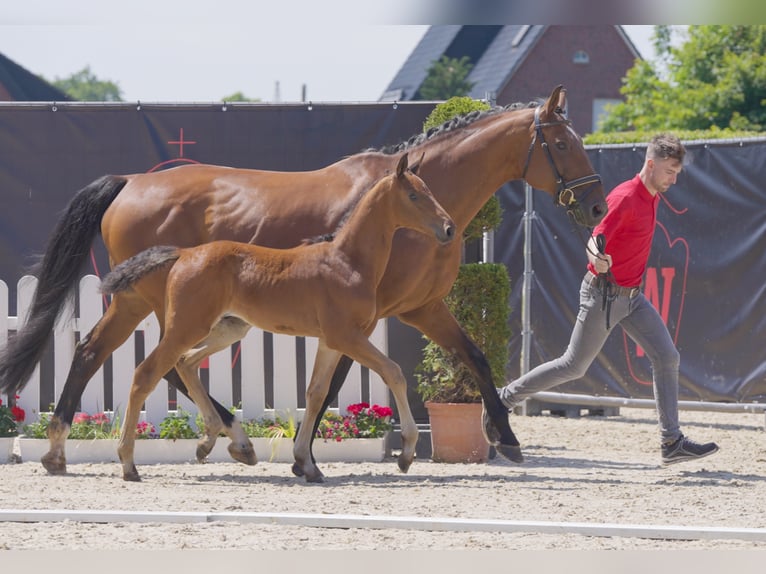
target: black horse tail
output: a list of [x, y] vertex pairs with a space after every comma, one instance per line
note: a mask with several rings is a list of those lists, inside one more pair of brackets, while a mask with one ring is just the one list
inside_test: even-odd
[[32, 272], [38, 279], [38, 285], [26, 321], [0, 352], [0, 392], [15, 393], [24, 387], [42, 356], [67, 297], [72, 293], [88, 255], [93, 241], [99, 231], [103, 215], [127, 182], [127, 178], [116, 176], [103, 176], [76, 193], [58, 221], [48, 241], [42, 260]]
[[102, 292], [108, 294], [118, 293], [130, 289], [132, 285], [146, 275], [177, 260], [180, 256], [179, 248], [171, 246], [156, 246], [147, 249], [119, 264], [109, 273], [103, 279], [100, 287]]

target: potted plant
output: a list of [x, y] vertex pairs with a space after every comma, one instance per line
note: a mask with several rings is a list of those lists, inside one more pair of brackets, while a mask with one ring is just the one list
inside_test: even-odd
[[[432, 459], [441, 462], [485, 462], [489, 455], [489, 448], [481, 430], [481, 396], [472, 373], [452, 354], [427, 339], [422, 360], [416, 369], [417, 391], [425, 403], [431, 424]], [[504, 382], [510, 336], [508, 301], [510, 296], [510, 280], [504, 264], [484, 263], [468, 263], [462, 265], [451, 291], [444, 301], [458, 322], [486, 356], [496, 383]], [[499, 201], [493, 196], [466, 228], [463, 239], [466, 244], [480, 239], [486, 231], [496, 228], [502, 217]], [[430, 120], [446, 121], [454, 114], [486, 109], [487, 105], [468, 98], [453, 98], [436, 107], [426, 123], [428, 129]], [[442, 105], [444, 110], [437, 112]]]
[[16, 405], [8, 406], [3, 403], [2, 399], [0, 399], [0, 464], [11, 461], [13, 457], [13, 450], [16, 438], [18, 435], [18, 425], [25, 420], [25, 411]]

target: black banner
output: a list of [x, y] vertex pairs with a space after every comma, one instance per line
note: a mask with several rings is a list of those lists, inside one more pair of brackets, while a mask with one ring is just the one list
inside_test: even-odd
[[[681, 355], [680, 379], [682, 400], [762, 402], [766, 399], [766, 298], [764, 280], [766, 265], [766, 195], [760, 182], [766, 167], [766, 142], [760, 141], [688, 143], [688, 162], [675, 185], [662, 197], [655, 236], [643, 290], [665, 321]], [[587, 265], [584, 242], [589, 234], [570, 223], [562, 209], [555, 208], [547, 195], [535, 190], [532, 232], [533, 289], [531, 297], [532, 367], [561, 355], [567, 346], [577, 310], [579, 287]], [[558, 387], [556, 391], [622, 397], [653, 398], [650, 362], [622, 330], [617, 327], [584, 378]], [[505, 186], [500, 194], [506, 210], [502, 230], [496, 236], [495, 257], [509, 266], [514, 288], [511, 300], [513, 336], [508, 378], [520, 376], [524, 193], [522, 184]], [[601, 174], [607, 191], [641, 171], [646, 145], [589, 149], [594, 168]]]
[[[11, 289], [11, 314], [15, 313], [15, 284], [28, 269], [34, 255], [41, 253], [49, 234], [62, 211], [76, 191], [102, 175], [146, 172], [188, 163], [203, 163], [281, 171], [300, 171], [320, 168], [365, 149], [396, 144], [422, 131], [423, 122], [435, 105], [426, 103], [320, 104], [212, 104], [208, 105], [160, 104], [0, 104], [0, 277]], [[99, 239], [92, 264], [85, 272], [99, 274], [107, 269], [105, 251]]]
[[[103, 174], [138, 173], [192, 162], [288, 171], [317, 169], [363, 149], [398, 143], [420, 132], [433, 104], [409, 102], [402, 104], [176, 104], [0, 104], [0, 278], [10, 286], [10, 312], [15, 315], [15, 286], [45, 242], [60, 213], [76, 191]], [[764, 278], [766, 243], [766, 193], [760, 188], [760, 177], [766, 170], [766, 141], [688, 143], [689, 162], [676, 184], [662, 200], [644, 291], [665, 319], [681, 355], [681, 399], [748, 402], [766, 400], [766, 363], [763, 349], [766, 332], [766, 300]], [[586, 264], [584, 245], [588, 231], [575, 227], [547, 195], [536, 190], [532, 231], [533, 288], [531, 300], [532, 366], [561, 355], [567, 346], [578, 302], [578, 289]], [[638, 398], [651, 398], [651, 371], [646, 358], [618, 327], [584, 378], [559, 387], [561, 391]], [[495, 238], [495, 259], [509, 266], [513, 289], [511, 300], [513, 337], [510, 350], [509, 379], [520, 372], [524, 191], [522, 183], [513, 181], [498, 192], [505, 210], [503, 223]], [[589, 153], [608, 190], [640, 171], [646, 146], [617, 146], [589, 149]], [[411, 381], [422, 343], [420, 334], [391, 321], [390, 352]], [[103, 246], [97, 243], [88, 273], [102, 274], [108, 268]], [[417, 416], [419, 399], [409, 393]]]

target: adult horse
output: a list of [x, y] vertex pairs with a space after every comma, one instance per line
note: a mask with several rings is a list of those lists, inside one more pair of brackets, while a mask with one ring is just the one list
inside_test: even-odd
[[[281, 248], [294, 246], [307, 236], [330, 233], [351, 204], [381, 176], [393, 170], [402, 152], [427, 153], [419, 173], [454, 221], [460, 234], [485, 202], [505, 182], [520, 178], [551, 195], [580, 225], [593, 226], [607, 213], [604, 190], [575, 131], [564, 115], [566, 92], [558, 85], [543, 104], [513, 105], [459, 118], [388, 150], [361, 152], [318, 170], [306, 172], [276, 172], [203, 165], [185, 166], [154, 173], [102, 177], [77, 193], [52, 233], [38, 275], [39, 282], [27, 322], [0, 354], [0, 390], [11, 392], [21, 389], [32, 373], [99, 229], [113, 266], [154, 245], [191, 246], [223, 238]], [[487, 434], [500, 437], [496, 450], [513, 461], [522, 459], [519, 444], [510, 427], [506, 411], [499, 400], [486, 358], [460, 327], [443, 302], [458, 272], [462, 250], [458, 242], [441, 247], [413, 232], [401, 229], [395, 236], [391, 257], [377, 294], [378, 318], [394, 316], [415, 328], [446, 349], [452, 350], [475, 374], [493, 428]], [[78, 401], [90, 377], [151, 310], [149, 301], [131, 292], [116, 295], [98, 323], [78, 344], [69, 373], [49, 427], [50, 450], [41, 461], [50, 473], [66, 471], [65, 443]], [[252, 462], [239, 424], [224, 407], [214, 402], [231, 440], [230, 453], [243, 462]], [[339, 354], [327, 360], [324, 368], [334, 373], [325, 406], [335, 396], [352, 362]], [[248, 328], [243, 322], [227, 321], [219, 331], [218, 347], [238, 340]], [[171, 384], [185, 390], [176, 372], [166, 375]]]
[[[109, 294], [133, 289], [150, 301], [160, 285], [162, 298], [152, 301], [163, 334], [157, 346], [136, 369], [123, 424], [118, 450], [125, 480], [140, 481], [134, 460], [135, 429], [145, 400], [165, 373], [175, 367], [204, 417], [205, 436], [199, 441], [198, 458], [206, 458], [223, 426], [198, 377], [199, 356], [193, 348], [206, 339], [225, 315], [272, 332], [319, 338], [316, 365], [321, 365], [327, 352], [343, 353], [379, 374], [394, 395], [401, 421], [403, 445], [398, 464], [405, 473], [414, 459], [418, 430], [408, 405], [406, 381], [399, 366], [368, 341], [377, 321], [376, 292], [390, 255], [394, 233], [401, 228], [415, 230], [444, 246], [455, 238], [453, 222], [415, 172], [418, 164], [408, 171], [408, 153], [402, 155], [395, 172], [383, 178], [366, 192], [331, 239], [285, 249], [277, 249], [231, 241], [216, 241], [184, 249], [166, 246], [152, 247], [123, 262], [104, 278], [101, 291]], [[294, 446], [295, 463], [308, 482], [322, 482], [323, 476], [309, 453], [313, 428], [306, 423], [300, 427]], [[330, 374], [316, 367], [306, 392], [306, 418], [318, 417], [328, 391]]]

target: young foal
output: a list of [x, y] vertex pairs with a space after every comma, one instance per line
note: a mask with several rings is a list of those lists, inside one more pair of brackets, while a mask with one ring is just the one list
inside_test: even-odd
[[[406, 153], [399, 162], [395, 173], [382, 178], [362, 199], [332, 240], [282, 250], [229, 241], [218, 241], [191, 248], [153, 247], [120, 264], [103, 280], [102, 291], [112, 294], [132, 287], [140, 292], [145, 281], [163, 280], [155, 270], [165, 269], [165, 308], [161, 324], [163, 335], [156, 349], [136, 368], [118, 449], [125, 480], [141, 480], [134, 463], [135, 430], [142, 404], [164, 374], [176, 366], [204, 418], [207, 436], [202, 438], [198, 450], [208, 452], [223, 424], [196, 374], [196, 364], [183, 356], [206, 338], [223, 317], [231, 315], [268, 331], [319, 338], [319, 349], [331, 349], [345, 354], [378, 373], [393, 393], [401, 419], [403, 447], [399, 460], [399, 468], [406, 472], [414, 456], [417, 429], [406, 398], [406, 382], [398, 365], [373, 346], [368, 339], [377, 321], [376, 291], [388, 261], [395, 231], [402, 226], [434, 236], [442, 245], [454, 240], [454, 223], [416, 173], [417, 165], [409, 171]], [[309, 482], [322, 482], [322, 474], [313, 462], [310, 452], [312, 425], [301, 425], [294, 447], [295, 460]], [[330, 381], [316, 375], [323, 371], [317, 364], [306, 392], [306, 417], [320, 414]]]

